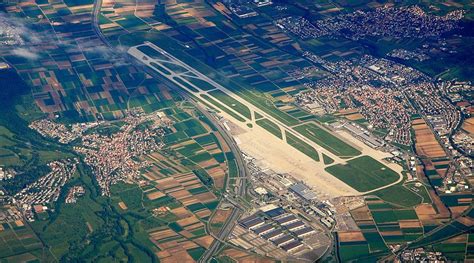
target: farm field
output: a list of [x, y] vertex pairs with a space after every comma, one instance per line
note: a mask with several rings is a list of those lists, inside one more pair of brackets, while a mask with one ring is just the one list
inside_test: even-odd
[[417, 153], [422, 156], [425, 156], [429, 158], [435, 158], [444, 157], [445, 153], [442, 147], [441, 147], [428, 126], [422, 119], [418, 119], [413, 121], [412, 126], [415, 132], [415, 141], [416, 139], [415, 145]]
[[387, 202], [403, 207], [412, 207], [421, 203], [422, 201], [425, 202], [420, 195], [410, 190], [405, 186], [401, 184], [397, 184], [388, 188], [380, 190], [370, 193], [377, 196]]
[[[237, 18], [222, 1], [139, 1], [131, 0], [103, 1], [99, 7], [91, 0], [38, 1], [5, 4], [5, 11], [30, 23], [35, 32], [30, 38], [41, 40], [45, 45], [27, 44], [25, 50], [32, 50], [30, 56], [10, 55], [0, 58], [19, 72], [19, 78], [5, 78], [0, 74], [0, 91], [0, 165], [13, 168], [26, 176], [16, 177], [12, 188], [0, 181], [0, 189], [12, 193], [49, 169], [45, 164], [55, 159], [75, 157], [72, 145], [59, 145], [54, 141], [42, 138], [26, 127], [29, 121], [47, 116], [67, 124], [88, 121], [112, 121], [110, 125], [92, 132], [112, 133], [120, 127], [119, 120], [133, 109], [166, 115], [171, 121], [156, 140], [160, 149], [133, 158], [145, 166], [136, 171], [136, 178], [112, 185], [110, 197], [101, 196], [91, 170], [82, 164], [76, 176], [65, 186], [65, 191], [76, 185], [84, 186], [87, 192], [74, 204], [64, 204], [65, 193], [61, 193], [59, 202], [30, 225], [15, 222], [0, 225], [0, 261], [15, 262], [57, 261], [72, 262], [81, 260], [93, 262], [196, 262], [210, 247], [217, 232], [231, 212], [220, 202], [226, 189], [236, 189], [236, 184], [246, 181], [240, 175], [235, 158], [212, 122], [203, 115], [185, 98], [167, 85], [173, 83], [201, 105], [205, 105], [249, 156], [275, 163], [269, 169], [284, 174], [288, 173], [313, 186], [315, 191], [327, 197], [365, 195], [366, 205], [357, 211], [351, 211], [359, 229], [339, 235], [339, 255], [343, 262], [354, 260], [370, 262], [390, 253], [391, 246], [409, 242], [431, 246], [447, 254], [451, 260], [467, 260], [461, 256], [473, 250], [472, 239], [465, 229], [473, 223], [464, 217], [436, 230], [451, 215], [460, 216], [470, 207], [471, 197], [462, 195], [437, 194], [425, 185], [397, 181], [402, 166], [382, 163], [382, 151], [361, 147], [361, 142], [323, 128], [330, 123], [347, 120], [375, 127], [374, 134], [380, 137], [390, 136], [388, 129], [373, 125], [367, 111], [349, 110], [330, 115], [331, 104], [314, 110], [303, 108], [298, 97], [332, 75], [330, 67], [308, 59], [306, 51], [333, 64], [370, 55], [386, 59], [388, 52], [396, 48], [421, 46], [421, 40], [391, 39], [387, 37], [353, 40], [336, 37], [312, 37], [300, 40], [280, 27], [274, 19], [291, 16], [318, 19], [384, 6], [376, 1], [275, 1], [272, 6], [252, 7], [259, 15], [243, 19]], [[426, 123], [419, 119], [413, 121], [416, 153], [428, 158], [420, 160], [426, 165], [426, 174], [433, 186], [440, 186], [448, 167], [444, 152]], [[432, 78], [466, 76], [472, 64], [462, 55], [471, 49], [469, 44], [453, 42], [448, 36], [446, 45], [460, 47], [454, 52], [440, 52], [431, 60], [452, 65], [457, 58], [467, 66], [445, 70], [446, 65], [427, 62], [406, 61], [407, 65], [421, 69]], [[212, 262], [268, 262], [265, 258], [224, 245]], [[449, 2], [443, 3], [417, 3], [433, 13], [446, 13], [458, 5], [468, 10], [466, 16], [472, 19], [471, 4]], [[156, 79], [120, 54], [134, 49], [139, 50], [136, 57], [160, 75]], [[345, 107], [359, 106], [356, 98], [339, 103]], [[468, 120], [462, 128], [472, 132], [472, 122]], [[14, 85], [21, 77], [26, 83], [23, 87]], [[22, 91], [17, 94], [3, 94], [4, 90]], [[394, 145], [409, 151], [412, 145]], [[305, 6], [310, 4], [318, 8], [313, 12]], [[367, 74], [366, 69], [360, 68], [356, 74]], [[1, 45], [0, 52], [10, 49]], [[369, 74], [384, 75], [374, 70]], [[169, 54], [178, 59], [171, 62]], [[396, 2], [394, 6], [409, 4]], [[242, 200], [245, 206], [251, 200]]]
[[325, 169], [327, 171], [339, 179], [343, 181], [355, 189], [361, 192], [370, 191], [389, 184], [397, 181], [399, 177], [397, 173], [371, 157], [367, 156], [362, 156], [348, 161], [346, 165], [336, 164]]
[[[81, 176], [70, 183], [86, 186], [86, 195], [80, 198], [77, 204], [69, 204], [59, 203], [57, 209], [60, 213], [50, 213], [46, 219], [35, 222], [33, 227], [51, 248], [51, 252], [58, 258], [87, 258], [93, 261], [103, 259], [113, 261], [126, 260], [131, 257], [142, 262], [155, 262], [159, 260], [176, 260], [180, 259], [197, 260], [210, 245], [214, 239], [207, 233], [206, 227], [213, 211], [217, 208], [222, 190], [224, 186], [227, 171], [228, 147], [205, 117], [198, 114], [189, 103], [182, 103], [179, 107], [173, 106], [164, 110], [169, 118], [175, 121], [162, 138], [168, 147], [162, 151], [152, 152], [140, 157], [142, 161], [151, 164], [142, 171], [143, 180], [138, 184], [119, 183], [112, 186], [110, 199], [99, 196], [86, 167], [80, 168]], [[94, 236], [93, 247], [74, 245], [90, 235]], [[68, 228], [66, 235], [59, 235], [62, 225], [74, 225], [74, 228]], [[73, 216], [79, 209], [80, 215]], [[127, 253], [123, 250], [125, 245]], [[87, 253], [92, 249], [93, 253]]]
[[[46, 260], [52, 255], [45, 251], [42, 243], [28, 225], [21, 220], [18, 220], [13, 222], [7, 222], [0, 224], [0, 259], [6, 259], [6, 262], [13, 262], [22, 258], [33, 260], [37, 259]], [[40, 255], [43, 254], [43, 257]]]
[[[357, 225], [360, 229], [359, 231], [346, 232], [342, 232], [338, 234], [339, 245], [341, 249], [339, 255], [346, 260], [357, 259], [367, 261], [372, 261], [384, 256], [389, 255], [389, 245], [405, 244], [424, 235], [424, 230], [415, 210], [412, 208], [404, 208], [381, 199], [381, 198], [369, 196], [365, 198], [366, 205], [350, 211], [352, 217]], [[355, 254], [353, 257], [350, 249], [355, 249]]]

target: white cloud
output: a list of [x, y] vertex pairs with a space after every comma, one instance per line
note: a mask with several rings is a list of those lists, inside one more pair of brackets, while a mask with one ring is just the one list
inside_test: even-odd
[[12, 50], [12, 54], [17, 56], [25, 58], [31, 60], [35, 60], [39, 58], [40, 56], [36, 53], [25, 48], [16, 48]]

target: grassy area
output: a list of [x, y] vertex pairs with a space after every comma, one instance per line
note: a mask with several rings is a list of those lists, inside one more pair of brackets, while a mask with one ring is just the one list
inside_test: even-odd
[[282, 132], [280, 128], [275, 124], [271, 121], [267, 119], [261, 119], [256, 121], [257, 124], [272, 134], [281, 139], [282, 139]]
[[335, 161], [333, 159], [328, 156], [324, 154], [322, 154], [323, 158], [323, 160], [324, 164], [329, 165], [327, 164], [331, 164]]
[[213, 99], [207, 95], [205, 94], [201, 94], [201, 97], [228, 114], [237, 120], [243, 122], [245, 122], [245, 119], [238, 115], [234, 112], [223, 106]]
[[386, 166], [369, 156], [364, 156], [348, 161], [346, 165], [336, 164], [325, 169], [327, 171], [358, 191], [363, 192], [372, 190], [394, 182], [399, 178], [398, 174]]
[[244, 105], [235, 99], [230, 96], [219, 90], [214, 90], [216, 91], [210, 91], [209, 94], [219, 101], [225, 104], [231, 108], [232, 108], [241, 114], [249, 119], [251, 118], [251, 113], [248, 107]]
[[415, 192], [415, 193], [423, 198], [422, 202], [425, 203], [432, 203], [432, 201], [427, 189], [425, 185], [423, 185], [419, 187], [417, 187], [415, 182], [411, 182], [413, 183], [408, 183], [404, 185], [407, 188], [411, 191]]
[[390, 203], [405, 207], [412, 207], [422, 202], [422, 198], [418, 195], [409, 190], [401, 184], [398, 184], [385, 189], [384, 189], [371, 193], [371, 195], [375, 195], [387, 202]]
[[183, 76], [186, 80], [190, 82], [194, 85], [202, 90], [207, 90], [205, 91], [211, 90], [216, 88], [216, 87], [206, 81], [197, 78], [191, 77]]
[[346, 262], [363, 257], [365, 257], [369, 255], [370, 254], [368, 245], [366, 244], [360, 245], [341, 245], [339, 248], [338, 252], [342, 262]]
[[290, 133], [286, 133], [286, 135], [287, 143], [303, 153], [309, 157], [316, 161], [319, 161], [319, 155], [317, 151], [314, 148]]
[[308, 123], [295, 127], [294, 129], [301, 134], [324, 148], [333, 153], [341, 157], [347, 157], [356, 156], [361, 154], [361, 152], [346, 143], [340, 139], [332, 135], [327, 131], [319, 127], [313, 123]]

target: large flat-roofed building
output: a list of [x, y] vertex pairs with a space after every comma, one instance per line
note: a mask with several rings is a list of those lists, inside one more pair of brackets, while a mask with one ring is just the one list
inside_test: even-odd
[[330, 221], [328, 220], [326, 219], [328, 218], [321, 218], [320, 220], [327, 228], [331, 228], [332, 225]]
[[306, 226], [303, 228], [298, 230], [292, 231], [298, 238], [301, 238], [312, 234], [316, 232], [313, 228]]
[[322, 211], [322, 210], [317, 207], [313, 205], [311, 205], [310, 208], [316, 213], [320, 216], [322, 217], [326, 217], [328, 215]]
[[305, 225], [302, 221], [298, 220], [299, 221], [296, 221], [292, 223], [285, 226], [289, 231], [293, 231], [304, 228], [305, 226]]
[[262, 235], [263, 238], [271, 241], [280, 237], [284, 235], [283, 231], [279, 230], [281, 229], [277, 229], [273, 231], [266, 234]]
[[295, 240], [291, 242], [280, 247], [283, 249], [283, 250], [289, 253], [292, 253], [303, 246], [303, 243], [297, 240]]
[[307, 201], [311, 201], [317, 198], [316, 194], [306, 185], [303, 183], [300, 182], [296, 184], [291, 186], [289, 189], [300, 197]]
[[283, 236], [273, 240], [272, 242], [277, 246], [280, 247], [289, 243], [290, 243], [295, 240], [295, 238], [289, 235], [285, 235]]
[[384, 144], [384, 142], [375, 137], [371, 135], [367, 132], [359, 127], [356, 126], [350, 123], [345, 123], [344, 127], [353, 134], [357, 136], [364, 142], [371, 147], [374, 148], [382, 147]]
[[240, 220], [239, 223], [241, 226], [247, 229], [251, 230], [263, 225], [264, 224], [265, 224], [264, 220], [254, 214], [255, 215], [250, 216]]
[[278, 224], [283, 225], [283, 226], [288, 225], [294, 222], [299, 221], [299, 220], [295, 215], [291, 214], [288, 214], [275, 220]]
[[286, 211], [281, 207], [279, 207], [274, 205], [264, 210], [261, 209], [265, 214], [266, 215], [271, 218], [275, 218], [281, 215], [286, 213]]
[[274, 230], [275, 228], [275, 227], [269, 224], [266, 224], [264, 225], [254, 229], [253, 232], [258, 235], [263, 235], [268, 233]]

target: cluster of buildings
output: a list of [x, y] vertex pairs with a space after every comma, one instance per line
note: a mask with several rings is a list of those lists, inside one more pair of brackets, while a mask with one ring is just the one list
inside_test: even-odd
[[273, 4], [272, 0], [224, 0], [223, 3], [228, 7], [230, 11], [238, 17], [241, 18], [246, 18], [253, 17], [258, 15], [258, 12], [253, 8], [257, 7], [261, 7], [271, 5]]
[[275, 20], [275, 24], [280, 28], [288, 31], [295, 35], [304, 40], [309, 39], [316, 38], [320, 37], [324, 35], [323, 31], [319, 30], [307, 19], [303, 17], [299, 16], [290, 16], [288, 17], [282, 18]]
[[357, 109], [368, 122], [368, 128], [386, 130], [385, 140], [406, 145], [411, 144], [411, 117], [415, 111], [410, 105], [402, 90], [396, 87], [422, 77], [417, 71], [411, 70], [383, 59], [377, 59], [371, 56], [364, 56], [361, 60], [342, 61], [333, 63], [325, 60], [320, 57], [306, 51], [305, 56], [312, 61], [321, 65], [333, 74], [322, 80], [310, 83], [310, 90], [297, 95], [295, 99], [299, 105], [315, 113], [326, 113], [331, 114], [346, 109]]
[[277, 20], [275, 24], [303, 38], [315, 38], [323, 36], [342, 36], [354, 40], [358, 40], [370, 36], [385, 36], [399, 38], [416, 38], [435, 37], [457, 28], [459, 20], [464, 16], [464, 11], [458, 10], [450, 12], [444, 16], [437, 16], [428, 14], [418, 6], [398, 7], [388, 7], [386, 6], [367, 11], [358, 10], [354, 12], [314, 21], [307, 21], [305, 18], [296, 16]]
[[7, 180], [13, 178], [15, 174], [13, 172], [11, 169], [7, 169], [3, 167], [0, 166], [0, 181], [5, 180]]
[[458, 150], [462, 151], [465, 155], [470, 156], [474, 156], [474, 141], [473, 134], [472, 134], [461, 129], [459, 131], [455, 133], [452, 137], [453, 142], [456, 146]]
[[[332, 209], [332, 205], [328, 200], [322, 201], [324, 197], [320, 195], [303, 182], [295, 180], [291, 175], [285, 174], [280, 174], [268, 169], [261, 169], [256, 159], [244, 154], [244, 157], [251, 175], [250, 180], [254, 188], [249, 192], [255, 196], [254, 200], [256, 208], [272, 204], [280, 206], [294, 211], [313, 221], [320, 222], [329, 229], [335, 223], [334, 216]], [[320, 220], [332, 223], [329, 225]]]
[[456, 131], [452, 134], [450, 142], [459, 154], [469, 157], [474, 156], [474, 119], [472, 116], [474, 112], [474, 107], [472, 104], [472, 91], [474, 90], [474, 86], [469, 82], [463, 82], [455, 81], [451, 82], [444, 82], [437, 86], [443, 89], [443, 92], [453, 105], [454, 103], [463, 116], [462, 124], [457, 127]]
[[76, 171], [78, 159], [68, 160], [55, 161], [48, 164], [51, 170], [51, 172], [43, 176], [34, 182], [28, 185], [19, 192], [14, 195], [12, 203], [19, 207], [26, 219], [33, 222], [35, 213], [40, 213], [47, 209], [47, 206], [56, 202], [61, 192], [61, 190], [68, 180], [73, 176]]
[[58, 123], [48, 119], [41, 119], [32, 122], [29, 126], [30, 128], [35, 130], [39, 133], [44, 137], [49, 137], [55, 139], [57, 139], [60, 143], [67, 144], [79, 138], [85, 131], [89, 129], [97, 126], [101, 123], [95, 122], [81, 123], [75, 124], [69, 127], [61, 123]]
[[85, 189], [84, 187], [80, 185], [77, 185], [70, 188], [67, 195], [65, 199], [65, 203], [69, 204], [76, 203], [78, 198], [84, 195], [85, 193]]
[[408, 262], [434, 262], [438, 263], [447, 262], [447, 260], [443, 255], [441, 252], [427, 251], [423, 248], [416, 248], [418, 249], [410, 250], [404, 250], [399, 256], [396, 260], [395, 262], [403, 262], [401, 263]]
[[380, 148], [386, 145], [385, 141], [375, 136], [368, 130], [364, 127], [356, 123], [348, 121], [337, 121], [335, 122], [330, 124], [330, 126], [336, 129], [342, 129], [342, 128], [346, 130], [354, 137], [358, 139], [366, 144], [370, 147], [376, 149]]
[[421, 114], [426, 117], [426, 119], [432, 127], [433, 130], [440, 136], [444, 136], [450, 133], [458, 125], [461, 120], [461, 113], [449, 100], [444, 98], [439, 88], [437, 88], [433, 82], [425, 82], [413, 83], [404, 90], [406, 95]]
[[404, 60], [414, 60], [420, 62], [427, 60], [430, 58], [429, 56], [423, 53], [419, 52], [410, 51], [405, 49], [395, 49], [391, 51], [387, 54], [387, 55], [393, 58], [396, 58]]
[[288, 257], [293, 256], [297, 258], [315, 259], [322, 255], [317, 255], [313, 252], [323, 250], [331, 243], [329, 233], [335, 224], [335, 216], [328, 201], [320, 201], [318, 194], [305, 184], [296, 180], [290, 175], [276, 173], [268, 169], [262, 169], [256, 159], [244, 154], [245, 160], [251, 176], [249, 179], [252, 185], [249, 193], [254, 196], [252, 203], [254, 213], [240, 220], [238, 225], [234, 230], [233, 242], [237, 245], [246, 248], [247, 244], [252, 244], [256, 242], [261, 245], [251, 246], [258, 253], [275, 257], [274, 253], [282, 253]]
[[288, 197], [288, 202], [294, 202], [298, 200], [302, 200], [298, 203], [296, 203], [296, 210], [306, 214], [307, 218], [313, 219], [318, 219], [327, 229], [332, 229], [336, 223], [333, 212], [330, 207], [332, 204], [328, 202], [321, 202], [317, 200], [317, 196], [305, 183], [299, 182], [290, 187], [290, 193]]
[[474, 182], [474, 177], [473, 173], [474, 169], [474, 163], [471, 157], [459, 156], [450, 162], [450, 163], [442, 177], [442, 184], [435, 187], [437, 191], [446, 194], [459, 193], [466, 192], [472, 192], [471, 186]]
[[136, 109], [128, 112], [126, 117], [121, 120], [125, 124], [116, 132], [109, 134], [102, 134], [96, 131], [85, 132], [104, 123], [100, 122], [79, 123], [68, 126], [45, 119], [35, 121], [30, 124], [30, 128], [35, 129], [43, 136], [57, 139], [60, 142], [66, 144], [74, 142], [74, 150], [84, 156], [85, 163], [90, 166], [104, 195], [110, 195], [110, 185], [119, 181], [134, 179], [138, 178], [140, 174], [140, 169], [148, 166], [148, 162], [137, 162], [135, 158], [152, 151], [160, 149], [164, 144], [156, 139], [166, 133], [164, 127], [168, 127], [174, 122], [161, 112], [157, 112], [150, 114], [144, 114], [141, 109]]
[[[20, 220], [22, 220], [23, 217], [21, 212], [18, 210], [16, 206], [10, 205], [4, 205], [6, 206], [2, 206], [0, 210], [0, 226], [2, 226], [3, 223], [12, 222]], [[1, 231], [1, 227], [0, 228]]]
[[22, 37], [21, 34], [22, 33], [17, 27], [14, 22], [6, 16], [0, 16], [0, 46], [20, 46], [25, 44], [25, 42]]
[[287, 253], [296, 254], [305, 248], [304, 239], [316, 233], [315, 229], [305, 223], [294, 214], [287, 211], [281, 207], [273, 205], [268, 205], [259, 209], [259, 212], [253, 214], [238, 221], [240, 226], [249, 231], [272, 243]]
[[[125, 181], [139, 178], [141, 169], [150, 165], [146, 162], [137, 161], [136, 158], [142, 155], [162, 148], [164, 144], [156, 139], [166, 133], [163, 127], [171, 124], [170, 120], [160, 112], [147, 115], [140, 113], [136, 113], [130, 114], [122, 120], [125, 124], [115, 133], [109, 135], [105, 135], [97, 133], [90, 133], [81, 136], [81, 142], [78, 146], [74, 146], [74, 150], [84, 156], [84, 161], [92, 170], [101, 189], [102, 195], [106, 196], [110, 195], [110, 185], [120, 181]], [[137, 126], [148, 122], [151, 126], [145, 125], [141, 129]]]
[[336, 113], [345, 109], [357, 109], [369, 123], [368, 128], [386, 131], [385, 140], [405, 145], [411, 145], [411, 126], [412, 116], [417, 113], [422, 115], [437, 134], [449, 144], [447, 135], [461, 122], [461, 111], [447, 98], [445, 88], [440, 84], [435, 84], [422, 72], [390, 60], [376, 58], [366, 54], [362, 58], [335, 62], [330, 62], [310, 52], [305, 52], [305, 57], [314, 62], [321, 65], [332, 74], [323, 80], [306, 83], [311, 89], [296, 96], [296, 103], [314, 113]]

